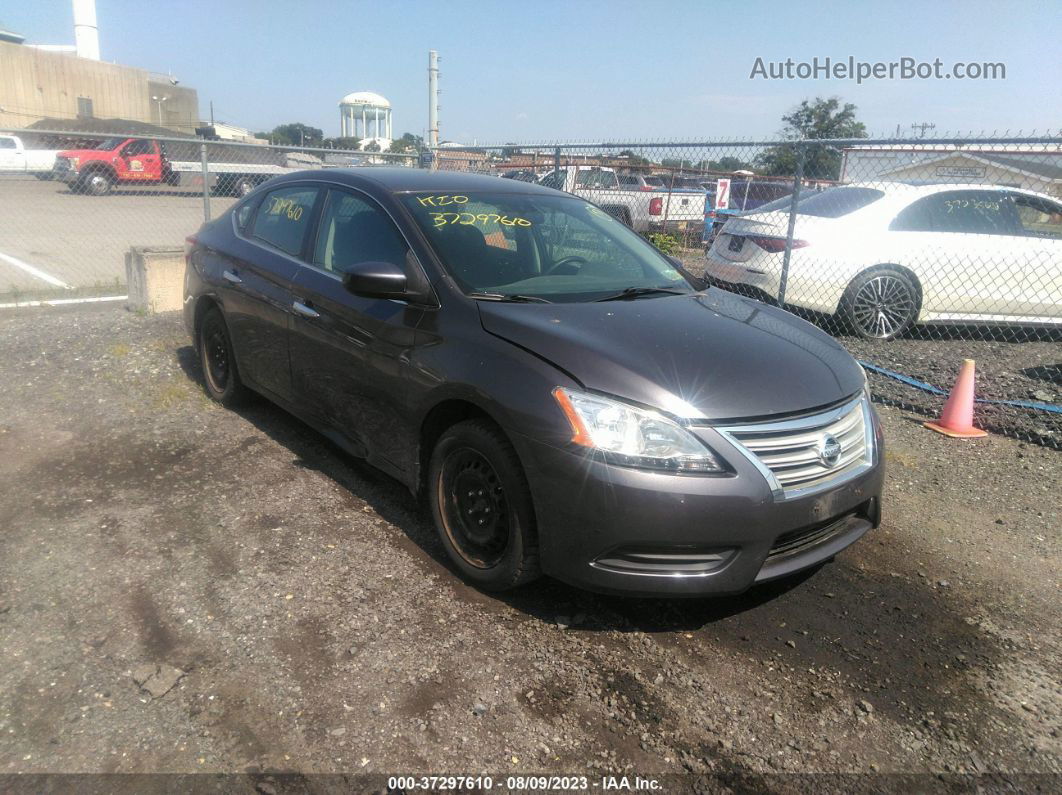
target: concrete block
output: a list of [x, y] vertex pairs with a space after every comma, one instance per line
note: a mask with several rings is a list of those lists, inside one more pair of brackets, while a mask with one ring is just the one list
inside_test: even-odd
[[134, 246], [125, 254], [125, 262], [129, 301], [128, 309], [153, 313], [181, 310], [183, 304], [185, 261], [183, 248]]

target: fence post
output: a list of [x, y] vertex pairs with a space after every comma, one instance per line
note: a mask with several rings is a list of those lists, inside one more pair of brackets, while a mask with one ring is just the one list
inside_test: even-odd
[[211, 219], [210, 196], [210, 189], [208, 173], [208, 166], [207, 145], [205, 141], [201, 145], [201, 164], [203, 188], [203, 203], [204, 221], [208, 223]]
[[[561, 150], [559, 146], [554, 149], [554, 169], [556, 173], [556, 179], [559, 179], [559, 173], [561, 166]], [[561, 184], [561, 189], [564, 190], [564, 181]]]
[[788, 275], [796, 217], [796, 211], [800, 193], [806, 155], [806, 146], [802, 142], [797, 144], [798, 148], [797, 160], [794, 178], [794, 188], [790, 204], [786, 241], [777, 300], [779, 306], [784, 306]]

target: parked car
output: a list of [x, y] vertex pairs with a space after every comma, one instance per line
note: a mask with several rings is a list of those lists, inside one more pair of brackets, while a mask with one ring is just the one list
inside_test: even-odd
[[[834, 187], [799, 198], [785, 298], [787, 304], [837, 316], [861, 337], [890, 339], [904, 333], [916, 323], [969, 323], [1062, 325], [1062, 204], [1057, 199], [1029, 191], [989, 185], [945, 184], [914, 186], [894, 182]], [[749, 286], [775, 299], [778, 295], [787, 234], [788, 202], [729, 219], [707, 254], [706, 275], [720, 284]]]
[[640, 233], [655, 231], [683, 231], [692, 226], [699, 228], [703, 220], [702, 213], [703, 201], [702, 194], [689, 192], [645, 191], [644, 187], [621, 183], [619, 176], [613, 168], [593, 166], [575, 166], [549, 172], [539, 180], [539, 184], [574, 194], [597, 204], [608, 213]]
[[32, 174], [40, 179], [51, 179], [56, 158], [57, 150], [42, 150], [26, 148], [20, 136], [0, 134], [0, 173], [25, 173]]
[[201, 361], [209, 396], [234, 406], [252, 390], [283, 406], [355, 456], [361, 456], [426, 498], [443, 546], [458, 571], [483, 589], [505, 589], [533, 580], [541, 571], [582, 587], [609, 592], [692, 595], [730, 593], [825, 562], [879, 523], [883, 471], [880, 429], [868, 399], [862, 370], [833, 338], [785, 311], [701, 285], [647, 242], [591, 203], [535, 185], [458, 172], [368, 168], [280, 176], [202, 227], [188, 242], [185, 319]]
[[782, 201], [793, 193], [793, 181], [763, 180], [732, 180], [729, 198], [729, 206], [725, 209], [715, 209], [714, 204], [715, 191], [714, 184], [705, 205], [705, 224], [703, 241], [708, 248], [728, 219], [735, 215], [759, 209], [765, 205]]
[[503, 178], [527, 182], [537, 182], [540, 176], [533, 171], [524, 169], [526, 170], [510, 170], [499, 175]]
[[664, 189], [679, 190], [703, 194], [706, 190], [703, 179], [699, 177], [679, 177], [677, 176], [672, 178], [664, 177]]

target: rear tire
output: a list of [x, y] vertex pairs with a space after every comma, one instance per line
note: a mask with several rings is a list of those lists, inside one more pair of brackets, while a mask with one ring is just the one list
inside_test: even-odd
[[534, 580], [541, 575], [534, 512], [529, 488], [515, 450], [498, 427], [487, 420], [469, 420], [454, 425], [443, 434], [432, 453], [428, 475], [429, 501], [439, 536], [451, 560], [466, 578], [481, 589], [498, 591], [507, 590]]
[[247, 177], [241, 177], [236, 181], [232, 191], [233, 195], [239, 197], [244, 197], [254, 190], [257, 185], [254, 179]]
[[847, 289], [841, 302], [840, 313], [849, 328], [859, 336], [868, 339], [891, 340], [903, 334], [913, 326], [918, 317], [920, 306], [919, 291], [911, 277], [897, 268], [885, 267], [866, 271], [855, 277]]
[[211, 399], [227, 407], [231, 408], [245, 403], [249, 395], [249, 391], [240, 378], [227, 325], [220, 310], [215, 307], [208, 310], [200, 322], [197, 346], [203, 373], [205, 389]]

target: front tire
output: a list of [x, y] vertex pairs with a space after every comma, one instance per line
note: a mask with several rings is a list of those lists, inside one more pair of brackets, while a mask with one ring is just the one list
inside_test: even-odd
[[204, 383], [207, 394], [211, 399], [227, 407], [231, 408], [244, 403], [250, 393], [240, 378], [227, 326], [220, 310], [212, 307], [205, 314], [200, 324], [197, 345], [204, 378]]
[[432, 454], [428, 473], [429, 499], [434, 520], [443, 545], [454, 564], [469, 581], [486, 590], [500, 591], [510, 589], [538, 578], [540, 573], [537, 537], [531, 496], [520, 462], [512, 445], [497, 426], [487, 420], [471, 420], [456, 424], [441, 436]]
[[113, 180], [108, 173], [101, 171], [95, 171], [83, 177], [81, 181], [82, 192], [96, 196], [102, 196], [108, 194], [111, 190], [113, 186]]
[[920, 306], [919, 291], [911, 277], [898, 269], [885, 267], [863, 272], [851, 282], [841, 302], [841, 314], [848, 326], [859, 336], [868, 339], [891, 340], [903, 334], [913, 326], [918, 317]]

